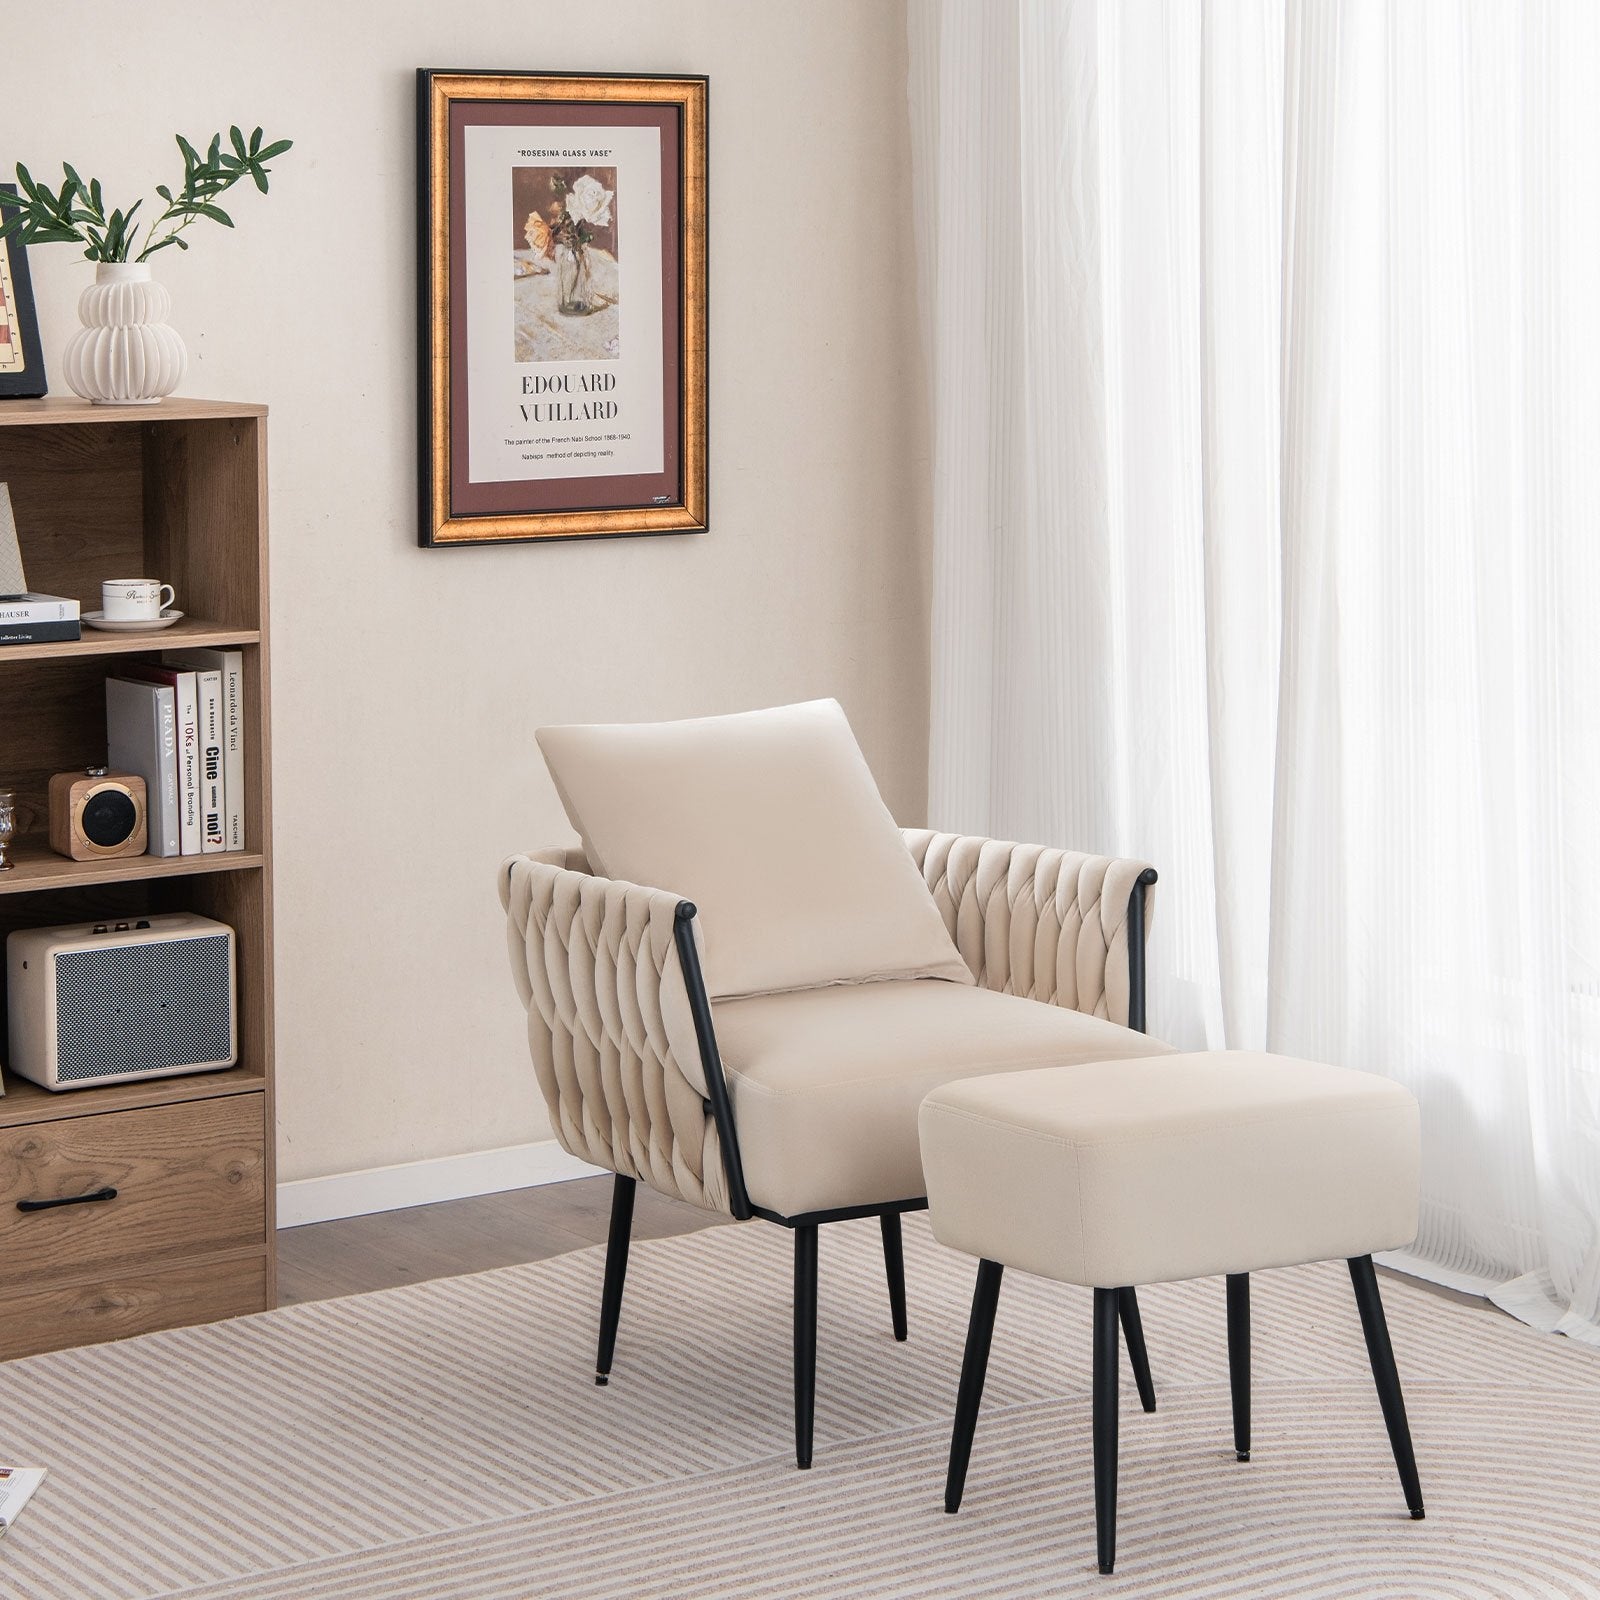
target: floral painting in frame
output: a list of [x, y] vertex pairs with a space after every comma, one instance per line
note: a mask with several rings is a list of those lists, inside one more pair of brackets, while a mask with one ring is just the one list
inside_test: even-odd
[[418, 75], [420, 309], [420, 542], [426, 546], [697, 531], [707, 523], [706, 362], [706, 81], [705, 77], [505, 75], [423, 69]]
[[[25, 247], [13, 237], [0, 238], [0, 398], [42, 397], [48, 391]], [[15, 196], [15, 185], [0, 185], [0, 192]], [[0, 217], [14, 215], [0, 210]]]

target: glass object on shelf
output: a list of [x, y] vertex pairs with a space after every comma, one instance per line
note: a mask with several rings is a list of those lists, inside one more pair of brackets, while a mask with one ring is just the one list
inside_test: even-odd
[[15, 865], [9, 854], [9, 846], [17, 831], [17, 802], [15, 792], [8, 790], [0, 790], [0, 871], [11, 870]]

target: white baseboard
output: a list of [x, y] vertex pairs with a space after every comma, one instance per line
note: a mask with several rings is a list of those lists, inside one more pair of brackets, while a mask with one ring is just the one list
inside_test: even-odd
[[534, 1143], [283, 1183], [277, 1187], [277, 1225], [284, 1228], [591, 1176], [602, 1171], [566, 1153], [553, 1139]]

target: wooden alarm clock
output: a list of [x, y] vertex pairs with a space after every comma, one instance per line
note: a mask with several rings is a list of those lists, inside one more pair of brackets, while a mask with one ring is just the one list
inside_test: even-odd
[[110, 771], [104, 767], [91, 767], [81, 771], [55, 774], [49, 783], [49, 843], [55, 851], [74, 860], [85, 861], [140, 855], [147, 850], [146, 783], [138, 774]]

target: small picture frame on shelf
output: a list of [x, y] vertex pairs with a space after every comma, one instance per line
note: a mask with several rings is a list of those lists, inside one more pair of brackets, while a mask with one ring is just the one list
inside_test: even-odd
[[[15, 237], [0, 238], [0, 398], [42, 398], [48, 391], [25, 245]], [[0, 194], [16, 195], [15, 184], [0, 184]], [[16, 214], [0, 210], [0, 218]]]
[[27, 591], [27, 583], [8, 483], [0, 482], [0, 596], [19, 595]]

